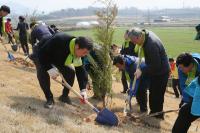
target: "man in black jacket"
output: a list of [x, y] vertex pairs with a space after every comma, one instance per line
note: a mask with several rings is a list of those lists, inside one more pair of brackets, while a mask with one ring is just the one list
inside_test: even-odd
[[28, 33], [27, 33], [29, 29], [29, 27], [27, 23], [25, 21], [25, 17], [23, 16], [19, 16], [19, 22], [16, 29], [14, 29], [19, 31], [19, 38], [21, 45], [22, 48], [25, 56], [29, 55], [28, 39]]
[[[168, 80], [170, 69], [167, 56], [163, 45], [161, 41], [158, 36], [151, 31], [143, 30], [142, 30], [138, 28], [133, 28], [129, 33], [129, 37], [134, 44], [137, 44], [141, 46], [143, 53], [144, 51], [145, 62], [147, 66], [143, 70], [139, 69], [136, 70], [135, 74], [138, 79], [140, 77], [142, 73], [149, 76], [150, 81], [149, 92], [150, 90], [149, 99], [150, 109], [150, 113], [153, 113], [163, 111], [164, 96]], [[164, 115], [158, 115], [157, 118], [159, 118], [164, 119]]]
[[[124, 43], [122, 44], [122, 48], [120, 52], [121, 55], [128, 55], [137, 57], [137, 52], [136, 54], [134, 50], [135, 46], [130, 40], [128, 36], [129, 30], [126, 30], [124, 36]], [[122, 81], [123, 89], [122, 93], [126, 93], [126, 92], [128, 89], [127, 78], [126, 80], [125, 72], [126, 71], [122, 70], [121, 81]]]
[[29, 56], [30, 59], [34, 60], [36, 57], [38, 53], [38, 49], [41, 48], [44, 43], [50, 38], [51, 38], [52, 35], [56, 33], [49, 27], [49, 26], [41, 24], [37, 24], [36, 22], [31, 22], [33, 23], [30, 23], [31, 34], [30, 38], [31, 44], [33, 48], [33, 53], [30, 55]]
[[37, 75], [38, 80], [41, 88], [44, 90], [48, 90], [49, 86], [49, 84], [45, 82], [43, 82], [42, 78], [46, 79], [47, 78], [46, 73], [41, 72], [41, 66], [39, 62], [38, 56], [38, 52], [40, 48], [44, 45], [47, 40], [51, 38], [53, 33], [51, 29], [48, 28], [48, 26], [40, 24], [35, 24], [37, 23], [33, 22], [30, 24], [31, 32], [31, 42], [33, 50], [33, 53], [29, 55], [29, 57], [34, 63], [36, 67]]
[[39, 42], [44, 38], [51, 36], [55, 33], [49, 26], [42, 24], [38, 24], [34, 22], [33, 21], [30, 25], [31, 33], [31, 42], [32, 46], [36, 45], [37, 41], [39, 41]]
[[[83, 95], [83, 99], [84, 101], [87, 97], [86, 91], [86, 87], [88, 79], [87, 74], [82, 64], [82, 62], [81, 57], [82, 57], [88, 54], [89, 52], [93, 47], [92, 41], [90, 39], [83, 37], [76, 37], [64, 34], [65, 33], [57, 33], [44, 44], [39, 50], [38, 57], [39, 57], [40, 67], [40, 72], [43, 76], [39, 78], [39, 81], [44, 83], [47, 87], [42, 88], [44, 93], [47, 100], [46, 104], [45, 105], [46, 108], [52, 108], [54, 104], [53, 95], [50, 90], [50, 80], [49, 76], [54, 79], [56, 79], [59, 75], [56, 69], [51, 67], [53, 66], [51, 65], [55, 65], [63, 75], [65, 79], [69, 84], [71, 86], [73, 86], [75, 75], [76, 74], [79, 85], [81, 92], [82, 97]], [[59, 98], [59, 100], [65, 103], [70, 104], [71, 104], [71, 102], [68, 95], [69, 94], [69, 90], [65, 87], [64, 86], [63, 93]], [[75, 68], [76, 69], [72, 68], [71, 64], [73, 64]]]

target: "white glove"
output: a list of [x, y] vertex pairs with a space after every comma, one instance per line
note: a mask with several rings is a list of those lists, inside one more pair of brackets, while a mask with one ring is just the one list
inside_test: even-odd
[[142, 71], [139, 69], [138, 68], [134, 74], [136, 77], [136, 79], [140, 78], [142, 74]]
[[80, 94], [83, 98], [82, 97], [81, 102], [85, 103], [86, 99], [87, 101], [87, 96], [86, 89], [82, 89], [80, 93]]
[[49, 75], [52, 79], [56, 79], [59, 75], [59, 74], [56, 68], [52, 68], [47, 71]]

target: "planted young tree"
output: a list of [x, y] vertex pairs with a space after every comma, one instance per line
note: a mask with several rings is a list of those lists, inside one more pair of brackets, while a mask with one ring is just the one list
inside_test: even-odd
[[92, 78], [93, 84], [94, 96], [95, 96], [103, 100], [103, 105], [106, 106], [105, 98], [108, 93], [108, 96], [112, 96], [112, 75], [111, 71], [112, 65], [112, 61], [110, 55], [110, 54], [114, 31], [115, 30], [114, 25], [114, 21], [117, 15], [118, 10], [116, 4], [112, 1], [114, 0], [101, 0], [105, 7], [100, 11], [97, 11], [96, 14], [98, 18], [99, 25], [95, 27], [95, 37], [96, 41], [101, 48], [97, 50], [96, 51], [96, 55], [98, 59], [98, 63], [96, 62], [89, 55], [89, 61], [92, 65], [92, 69], [93, 69], [92, 73], [90, 73], [90, 77]]

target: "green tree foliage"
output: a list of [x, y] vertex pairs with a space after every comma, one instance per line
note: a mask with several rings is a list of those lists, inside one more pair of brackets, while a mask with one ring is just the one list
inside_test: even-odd
[[103, 103], [105, 107], [106, 105], [105, 100], [105, 96], [108, 94], [112, 94], [112, 69], [111, 71], [112, 65], [112, 61], [110, 57], [110, 50], [112, 43], [114, 31], [115, 30], [114, 25], [114, 21], [117, 15], [118, 10], [116, 4], [114, 4], [113, 0], [101, 0], [101, 1], [105, 6], [102, 11], [97, 11], [96, 14], [98, 18], [99, 25], [95, 27], [95, 33], [94, 33], [96, 41], [101, 47], [101, 49], [96, 50], [96, 55], [98, 59], [98, 63], [97, 63], [93, 60], [91, 56], [89, 56], [89, 61], [92, 65], [92, 67], [93, 71], [91, 71], [90, 76], [92, 78], [93, 84], [93, 88], [95, 96], [97, 96], [103, 100]]

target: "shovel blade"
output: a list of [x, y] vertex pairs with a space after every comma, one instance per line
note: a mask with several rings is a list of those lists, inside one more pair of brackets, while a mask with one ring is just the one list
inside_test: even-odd
[[118, 119], [116, 115], [112, 112], [106, 108], [105, 108], [100, 112], [99, 112], [95, 120], [96, 121], [101, 124], [106, 125], [113, 126], [117, 126], [118, 124]]
[[8, 57], [9, 61], [11, 61], [15, 60], [14, 56], [10, 53], [8, 51]]
[[16, 44], [12, 44], [14, 45], [11, 45], [12, 50], [15, 52], [18, 50], [18, 45]]

